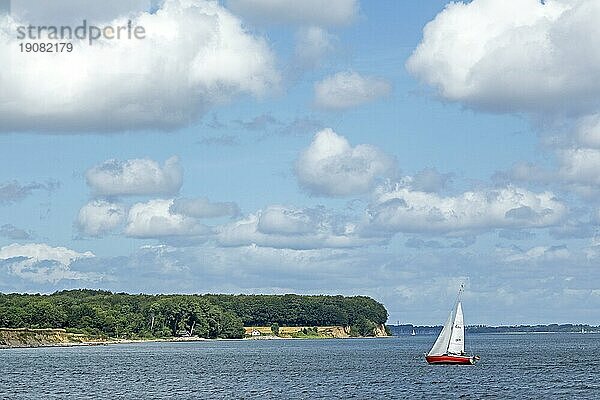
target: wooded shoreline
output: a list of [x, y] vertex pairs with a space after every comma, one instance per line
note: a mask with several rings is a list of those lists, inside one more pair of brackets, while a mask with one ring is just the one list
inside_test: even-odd
[[[260, 327], [255, 334], [302, 338], [317, 338], [321, 336], [342, 337], [382, 336], [386, 331], [387, 311], [383, 305], [368, 297], [354, 296], [294, 295], [223, 295], [219, 294], [187, 295], [172, 294], [166, 295], [129, 294], [95, 290], [80, 289], [58, 292], [46, 295], [34, 294], [0, 294], [0, 326], [5, 328], [6, 343], [0, 337], [0, 346], [12, 341], [25, 344], [29, 339], [34, 343], [94, 342], [99, 341], [105, 342], [111, 339], [142, 340], [161, 340], [165, 338], [197, 337], [207, 339], [238, 339], [247, 336], [254, 336], [251, 327]], [[46, 339], [41, 329], [51, 329], [53, 333]], [[331, 327], [320, 330], [316, 327]]]

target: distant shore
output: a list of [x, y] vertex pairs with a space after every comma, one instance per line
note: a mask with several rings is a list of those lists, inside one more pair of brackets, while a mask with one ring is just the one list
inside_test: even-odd
[[[552, 324], [540, 325], [509, 325], [495, 326], [477, 325], [465, 326], [466, 334], [515, 334], [538, 333], [578, 333], [576, 334], [600, 333], [600, 326], [596, 326], [585, 324]], [[386, 325], [394, 336], [412, 335], [413, 330], [416, 335], [438, 335], [443, 326], [423, 326], [408, 324], [402, 324], [400, 325]]]

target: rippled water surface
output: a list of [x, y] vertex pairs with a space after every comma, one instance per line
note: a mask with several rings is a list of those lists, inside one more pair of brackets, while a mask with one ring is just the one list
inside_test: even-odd
[[600, 399], [600, 334], [528, 334], [524, 335], [472, 335], [468, 339], [472, 349], [483, 358], [476, 366], [430, 366], [425, 363], [422, 353], [428, 350], [435, 338], [427, 336], [379, 339], [322, 340], [218, 341], [178, 343], [149, 343], [67, 348], [8, 349], [0, 351], [0, 399], [183, 399], [224, 398], [268, 399], [375, 398], [499, 398], [503, 399], [578, 398]]

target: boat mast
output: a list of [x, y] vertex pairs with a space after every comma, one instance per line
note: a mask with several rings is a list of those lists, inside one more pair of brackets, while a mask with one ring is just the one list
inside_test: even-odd
[[[458, 316], [458, 310], [460, 303], [462, 294], [464, 290], [464, 283], [461, 283], [454, 306], [453, 311], [451, 315], [453, 315], [453, 319], [451, 328], [450, 333], [446, 347], [446, 353], [448, 353], [452, 342], [452, 338], [454, 337], [454, 333], [456, 324], [456, 320]], [[462, 336], [463, 340], [462, 346], [464, 351], [464, 332]], [[462, 324], [460, 329], [464, 330], [464, 326]]]
[[[451, 311], [444, 325], [428, 355], [439, 355], [448, 354], [452, 339], [456, 335], [453, 335], [454, 327], [456, 323], [457, 313], [460, 302], [461, 295], [464, 289], [464, 284], [461, 285], [454, 307]], [[464, 335], [460, 335], [460, 339], [464, 340]]]

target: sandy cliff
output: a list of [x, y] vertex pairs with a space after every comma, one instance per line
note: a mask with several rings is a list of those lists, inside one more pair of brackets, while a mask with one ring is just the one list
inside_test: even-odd
[[13, 347], [36, 347], [45, 346], [79, 344], [100, 342], [85, 335], [80, 334], [68, 333], [63, 329], [18, 329], [0, 328], [0, 348]]
[[[318, 336], [324, 338], [350, 338], [350, 327], [338, 326], [319, 326], [317, 328]], [[294, 334], [301, 332], [306, 329], [312, 329], [312, 327], [301, 326], [299, 327], [280, 327], [278, 336], [281, 338], [289, 338], [294, 337]], [[254, 338], [258, 338], [262, 336], [273, 336], [273, 333], [270, 327], [264, 326], [258, 327], [245, 327], [245, 336], [252, 336], [252, 331], [259, 331], [261, 335]], [[384, 337], [388, 336], [385, 330], [385, 326], [383, 324], [375, 326], [374, 332], [374, 337]]]

